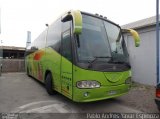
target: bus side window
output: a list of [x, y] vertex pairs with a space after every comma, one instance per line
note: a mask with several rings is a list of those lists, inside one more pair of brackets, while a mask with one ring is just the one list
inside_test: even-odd
[[61, 30], [62, 28], [61, 23], [61, 19], [58, 19], [55, 23], [50, 25], [48, 30], [47, 41], [47, 47], [49, 47], [53, 48], [56, 52], [60, 53], [61, 41]]
[[62, 33], [62, 56], [63, 56], [70, 61], [72, 61], [71, 47], [71, 43], [70, 34], [70, 30], [68, 30]]

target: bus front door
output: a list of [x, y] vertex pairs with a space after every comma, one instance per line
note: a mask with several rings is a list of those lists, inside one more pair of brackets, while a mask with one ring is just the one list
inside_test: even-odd
[[71, 64], [72, 59], [71, 46], [71, 36], [70, 29], [67, 30], [62, 33], [62, 51], [61, 49], [62, 53], [61, 66], [61, 90], [62, 94], [66, 96], [71, 99], [72, 99], [72, 62]]

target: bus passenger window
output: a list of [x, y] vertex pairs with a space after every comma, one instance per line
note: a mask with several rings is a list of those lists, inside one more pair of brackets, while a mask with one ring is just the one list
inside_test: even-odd
[[71, 47], [70, 33], [70, 30], [66, 30], [68, 31], [63, 32], [62, 37], [62, 55], [67, 59], [70, 61], [72, 61]]

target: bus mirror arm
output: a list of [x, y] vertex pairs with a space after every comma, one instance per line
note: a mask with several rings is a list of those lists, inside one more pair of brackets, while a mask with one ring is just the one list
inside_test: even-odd
[[74, 11], [72, 10], [70, 11], [65, 14], [63, 14], [65, 15], [61, 17], [61, 21], [64, 22], [71, 20], [73, 20], [73, 33], [75, 33], [77, 35], [81, 34], [82, 30], [82, 16], [80, 11], [78, 10]]
[[122, 29], [123, 34], [124, 33], [128, 33], [127, 32], [131, 34], [135, 42], [135, 47], [139, 47], [140, 45], [140, 38], [138, 32], [132, 29]]

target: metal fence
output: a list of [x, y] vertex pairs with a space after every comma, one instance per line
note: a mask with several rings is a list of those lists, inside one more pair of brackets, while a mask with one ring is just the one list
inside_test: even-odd
[[24, 59], [3, 59], [2, 62], [2, 73], [5, 72], [24, 72], [25, 70], [25, 63]]

